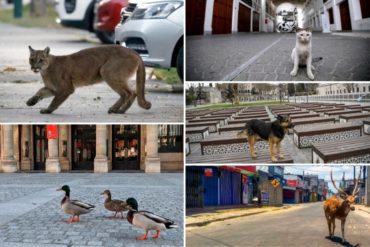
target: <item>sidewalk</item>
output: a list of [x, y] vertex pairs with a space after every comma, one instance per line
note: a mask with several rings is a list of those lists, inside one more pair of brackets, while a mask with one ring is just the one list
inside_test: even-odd
[[369, 214], [370, 214], [370, 207], [368, 207], [364, 205], [356, 205], [357, 209], [363, 212], [365, 212]]
[[293, 207], [301, 205], [301, 204], [297, 205], [284, 205], [280, 207], [267, 206], [259, 207], [243, 205], [239, 205], [235, 207], [231, 206], [223, 207], [222, 206], [201, 208], [191, 209], [186, 209], [186, 227], [198, 227], [207, 225], [214, 222], [222, 221], [236, 218], [249, 216], [257, 214], [282, 210], [286, 209], [290, 209]]

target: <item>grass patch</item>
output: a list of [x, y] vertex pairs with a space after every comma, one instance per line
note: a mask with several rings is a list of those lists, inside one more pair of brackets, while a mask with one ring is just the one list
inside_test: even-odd
[[16, 25], [24, 27], [33, 27], [56, 28], [61, 28], [61, 24], [56, 23], [55, 19], [59, 16], [55, 10], [53, 5], [49, 4], [47, 6], [47, 13], [45, 16], [39, 17], [34, 17], [30, 15], [30, 4], [26, 4], [28, 5], [23, 5], [23, 9], [22, 18], [17, 18], [17, 19], [13, 17], [13, 8], [11, 9], [0, 9], [0, 22]]
[[[196, 108], [193, 109], [215, 109], [224, 108], [239, 107], [258, 106], [266, 106], [280, 104], [280, 102], [281, 101], [261, 101], [259, 102], [242, 102], [238, 105], [234, 105], [226, 103], [213, 104], [211, 105], [199, 106]], [[284, 102], [284, 100], [281, 104], [285, 104], [288, 102]]]
[[174, 68], [170, 68], [172, 69], [154, 69], [153, 72], [154, 75], [157, 79], [162, 81], [168, 84], [176, 84], [180, 82], [182, 82], [181, 81], [177, 73], [177, 70]]

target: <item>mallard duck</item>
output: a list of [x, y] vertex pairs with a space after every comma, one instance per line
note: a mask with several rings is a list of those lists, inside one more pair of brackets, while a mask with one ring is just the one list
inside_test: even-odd
[[[92, 211], [95, 207], [95, 206], [88, 203], [86, 203], [76, 200], [70, 200], [70, 189], [68, 185], [65, 185], [60, 188], [56, 190], [59, 191], [64, 191], [65, 195], [61, 202], [61, 208], [68, 214], [72, 215], [72, 216], [67, 222], [67, 223], [78, 222], [81, 214], [86, 214]], [[74, 218], [76, 217], [77, 219]]]
[[127, 214], [127, 219], [129, 223], [140, 228], [142, 228], [146, 231], [144, 235], [136, 237], [137, 240], [147, 240], [148, 230], [156, 230], [156, 234], [153, 238], [160, 238], [160, 231], [168, 229], [176, 228], [178, 227], [173, 221], [163, 217], [147, 211], [138, 211], [138, 204], [135, 198], [128, 198], [126, 201], [128, 205], [129, 210]]
[[116, 216], [119, 211], [121, 214], [121, 218], [123, 218], [123, 211], [127, 211], [128, 209], [126, 201], [114, 199], [115, 200], [112, 200], [111, 193], [109, 190], [106, 190], [100, 194], [105, 196], [105, 198], [104, 207], [108, 210], [114, 212], [115, 212], [113, 216], [113, 217], [117, 217]]

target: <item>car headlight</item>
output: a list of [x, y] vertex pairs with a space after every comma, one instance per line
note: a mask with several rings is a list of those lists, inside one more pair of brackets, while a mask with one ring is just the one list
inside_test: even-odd
[[183, 5], [183, 2], [179, 1], [173, 1], [169, 2], [154, 3], [148, 4], [139, 4], [132, 14], [131, 19], [159, 19], [166, 18], [177, 9]]

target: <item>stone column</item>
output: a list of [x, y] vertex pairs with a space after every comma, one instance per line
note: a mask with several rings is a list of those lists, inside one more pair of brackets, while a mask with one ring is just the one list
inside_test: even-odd
[[22, 152], [21, 157], [21, 170], [30, 171], [31, 169], [30, 150], [31, 150], [30, 137], [30, 125], [22, 125], [22, 129], [21, 148]]
[[161, 172], [161, 168], [160, 159], [158, 153], [158, 125], [147, 125], [147, 140], [146, 144], [147, 154], [145, 160], [145, 172], [148, 173], [157, 173]]
[[59, 173], [61, 170], [59, 158], [59, 152], [58, 139], [48, 139], [48, 157], [46, 160], [46, 172], [55, 173]]
[[59, 146], [60, 144], [60, 150], [59, 157], [61, 168], [62, 171], [66, 171], [70, 170], [70, 163], [68, 157], [68, 125], [58, 125], [60, 134], [59, 135], [60, 141]]
[[106, 173], [109, 171], [108, 166], [107, 151], [107, 126], [105, 125], [96, 125], [96, 156], [94, 160], [94, 172]]
[[3, 172], [16, 172], [17, 170], [17, 162], [14, 157], [14, 153], [13, 132], [13, 126], [11, 125], [4, 125], [2, 126], [3, 132], [3, 151], [1, 159], [1, 167]]
[[365, 205], [368, 207], [370, 207], [370, 166], [367, 166], [366, 168], [367, 176], [365, 184], [366, 184], [365, 187]]

